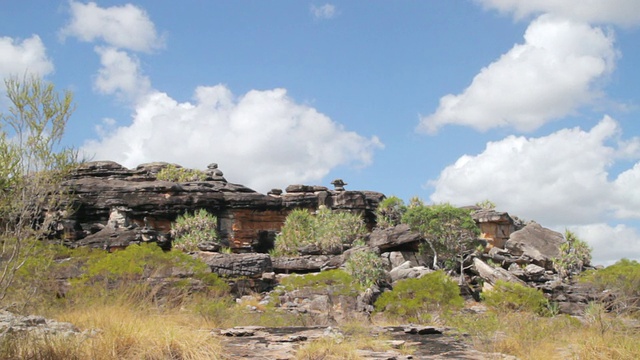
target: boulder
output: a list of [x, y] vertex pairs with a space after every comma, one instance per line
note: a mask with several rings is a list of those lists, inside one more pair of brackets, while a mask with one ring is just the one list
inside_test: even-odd
[[319, 272], [332, 257], [325, 255], [303, 255], [305, 256], [289, 257], [276, 257], [272, 259], [273, 270], [278, 273], [303, 272]]
[[234, 277], [239, 277], [260, 278], [264, 272], [273, 272], [271, 258], [266, 254], [255, 253], [239, 254], [231, 254], [202, 252], [196, 252], [193, 256], [202, 260], [210, 267], [212, 272], [221, 276]]
[[419, 266], [420, 264], [420, 260], [418, 257], [416, 252], [410, 251], [391, 251], [393, 252], [382, 253], [381, 257], [384, 261], [388, 263], [388, 268], [391, 269], [395, 268], [403, 264], [404, 262], [409, 261], [412, 267]]
[[498, 280], [517, 283], [526, 286], [526, 283], [521, 280], [515, 275], [508, 271], [500, 267], [493, 267], [487, 264], [479, 258], [473, 258], [473, 264], [475, 269], [479, 276], [491, 285], [495, 285]]
[[370, 235], [369, 245], [372, 247], [376, 247], [383, 251], [391, 249], [396, 249], [410, 244], [415, 246], [423, 239], [420, 234], [412, 231], [409, 226], [405, 224], [401, 224], [394, 227], [383, 229], [376, 228]]
[[397, 282], [395, 281], [411, 278], [418, 278], [426, 274], [433, 272], [433, 270], [423, 266], [412, 267], [412, 263], [409, 261], [407, 261], [402, 264], [392, 269], [389, 273], [392, 282]]
[[559, 246], [566, 241], [561, 233], [545, 228], [534, 222], [527, 224], [523, 229], [513, 232], [505, 245], [506, 249], [513, 255], [549, 270], [553, 268], [553, 259], [559, 255]]

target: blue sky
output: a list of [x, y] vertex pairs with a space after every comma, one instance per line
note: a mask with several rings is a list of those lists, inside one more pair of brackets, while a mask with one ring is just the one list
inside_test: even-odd
[[229, 181], [244, 184], [262, 192], [296, 183], [327, 185], [336, 177], [346, 180], [348, 189], [373, 190], [408, 199], [415, 195], [429, 201], [468, 205], [490, 198], [499, 209], [557, 230], [572, 229], [593, 246], [595, 263], [608, 264], [622, 257], [640, 259], [640, 90], [640, 46], [640, 3], [636, 0], [587, 0], [578, 7], [564, 0], [386, 1], [145, 1], [21, 1], [0, 1], [0, 77], [35, 71], [61, 88], [73, 90], [78, 108], [70, 121], [64, 143], [78, 147], [96, 160], [111, 159], [131, 168], [149, 161], [167, 161], [202, 169], [212, 162], [218, 163]]

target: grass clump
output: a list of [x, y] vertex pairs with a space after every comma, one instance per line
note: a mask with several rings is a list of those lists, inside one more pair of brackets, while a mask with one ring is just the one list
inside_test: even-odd
[[171, 232], [173, 239], [173, 248], [187, 252], [198, 251], [198, 244], [205, 242], [213, 242], [220, 245], [220, 238], [217, 229], [217, 217], [211, 214], [206, 209], [201, 209], [191, 214], [189, 213], [179, 216], [172, 226]]
[[303, 209], [294, 209], [287, 217], [280, 233], [277, 237], [272, 255], [277, 256], [295, 256], [300, 254], [300, 248], [309, 246], [316, 247], [322, 254], [337, 254], [342, 252], [345, 246], [349, 246], [355, 241], [363, 238], [367, 232], [362, 219], [359, 215], [348, 212], [333, 211], [325, 207], [320, 207], [315, 216]]
[[178, 165], [170, 164], [163, 168], [158, 172], [156, 176], [157, 180], [176, 182], [184, 182], [201, 181], [205, 181], [208, 177], [206, 173], [200, 170], [184, 168]]
[[498, 280], [491, 291], [483, 292], [482, 296], [484, 301], [487, 306], [499, 312], [530, 312], [542, 315], [548, 311], [549, 305], [548, 301], [542, 292], [534, 288], [528, 287], [520, 284]]
[[385, 292], [381, 295], [375, 303], [376, 311], [397, 317], [397, 320], [413, 322], [429, 322], [432, 318], [432, 314], [442, 314], [463, 307], [464, 301], [460, 295], [459, 286], [442, 271], [437, 271], [415, 279], [407, 279], [398, 281], [393, 290]]

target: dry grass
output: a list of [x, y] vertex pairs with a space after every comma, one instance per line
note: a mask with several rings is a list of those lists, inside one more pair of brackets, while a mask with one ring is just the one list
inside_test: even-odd
[[222, 345], [210, 333], [208, 324], [199, 317], [173, 310], [163, 313], [150, 309], [134, 309], [121, 305], [99, 307], [71, 309], [57, 315], [56, 320], [70, 322], [86, 332], [81, 335], [69, 336], [62, 335], [41, 337], [31, 335], [15, 337], [1, 350], [0, 357], [10, 359], [93, 359], [97, 360], [134, 359], [158, 360], [163, 359], [222, 359]]
[[640, 333], [625, 325], [617, 319], [609, 314], [605, 314], [607, 326], [603, 328], [602, 323], [586, 320], [582, 321], [568, 316], [559, 316], [552, 318], [540, 317], [530, 313], [503, 313], [499, 315], [490, 312], [482, 315], [461, 315], [450, 320], [449, 324], [457, 327], [470, 334], [476, 349], [487, 352], [494, 352], [514, 355], [520, 359], [571, 359], [590, 360], [623, 359], [640, 359]]

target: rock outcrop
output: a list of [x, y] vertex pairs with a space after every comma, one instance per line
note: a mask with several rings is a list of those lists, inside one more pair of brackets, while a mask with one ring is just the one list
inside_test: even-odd
[[[175, 182], [157, 180], [157, 173], [171, 164], [163, 163], [144, 164], [130, 170], [112, 161], [97, 161], [82, 164], [64, 184], [74, 195], [71, 216], [61, 216], [51, 236], [62, 237], [67, 245], [112, 248], [122, 247], [133, 241], [145, 241], [142, 230], [147, 229], [147, 241], [164, 241], [171, 228], [171, 223], [180, 215], [200, 209], [205, 209], [218, 217], [221, 240], [235, 252], [266, 252], [273, 247], [273, 242], [287, 215], [293, 208], [317, 209], [320, 205], [361, 214], [371, 229], [375, 221], [374, 209], [385, 196], [381, 193], [366, 191], [329, 190], [324, 186], [292, 185], [287, 188], [287, 192], [271, 191], [267, 196], [244, 186], [227, 182], [216, 164], [211, 164], [205, 172], [205, 179], [201, 181]], [[118, 225], [103, 231], [113, 216], [120, 217]], [[155, 232], [151, 238], [149, 229]]]
[[505, 244], [505, 247], [512, 255], [520, 257], [521, 260], [532, 263], [547, 269], [552, 269], [553, 263], [553, 259], [559, 255], [559, 246], [566, 241], [561, 233], [547, 229], [536, 223], [533, 222], [528, 224], [523, 228], [513, 233]]

